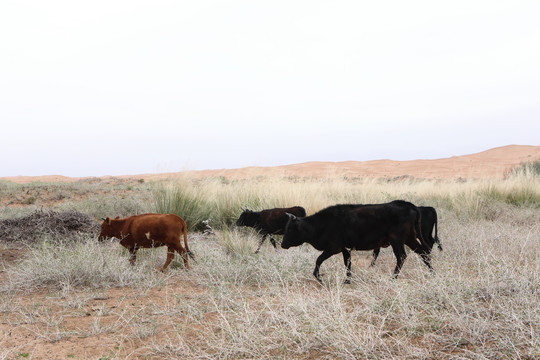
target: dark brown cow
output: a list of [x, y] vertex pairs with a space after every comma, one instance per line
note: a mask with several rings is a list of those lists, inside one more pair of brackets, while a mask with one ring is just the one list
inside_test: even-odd
[[[116, 217], [115, 219], [105, 218], [101, 226], [101, 232], [98, 239], [101, 241], [109, 237], [114, 237], [120, 239], [120, 244], [126, 248], [131, 253], [130, 262], [133, 265], [136, 259], [136, 253], [139, 248], [150, 248], [164, 246], [168, 247], [167, 258], [162, 270], [166, 269], [174, 257], [174, 251], [178, 251], [183, 260], [187, 270], [189, 267], [187, 255], [194, 257], [189, 249], [187, 239], [187, 227], [185, 221], [179, 216], [172, 214], [141, 214], [123, 218]], [[181, 245], [181, 236], [183, 233], [185, 248]]]
[[257, 212], [246, 209], [241, 214], [236, 223], [236, 226], [242, 226], [251, 227], [258, 231], [262, 237], [255, 253], [258, 253], [267, 236], [269, 236], [274, 249], [277, 251], [277, 247], [276, 242], [272, 235], [283, 235], [289, 218], [285, 213], [289, 213], [298, 217], [306, 217], [306, 212], [304, 208], [300, 206], [295, 206], [288, 208], [277, 208], [267, 209]]

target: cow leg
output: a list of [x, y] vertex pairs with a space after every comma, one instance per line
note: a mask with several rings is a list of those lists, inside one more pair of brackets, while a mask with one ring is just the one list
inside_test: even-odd
[[177, 249], [178, 254], [179, 253], [183, 260], [185, 268], [190, 271], [190, 267], [188, 261], [188, 257], [190, 254], [190, 253], [180, 246], [180, 249]]
[[392, 248], [396, 257], [397, 262], [396, 265], [395, 270], [394, 268], [393, 278], [397, 278], [405, 260], [407, 256], [405, 250], [403, 243], [395, 242], [397, 243], [392, 244]]
[[136, 260], [136, 253], [138, 249], [138, 247], [134, 246], [130, 246], [128, 249], [130, 256], [129, 261], [131, 265], [134, 265]]
[[165, 271], [167, 267], [168, 267], [170, 263], [174, 258], [174, 249], [168, 246], [167, 249], [168, 249], [167, 253], [167, 257], [162, 269], [162, 271]]
[[168, 249], [166, 262], [163, 267], [163, 270], [165, 270], [169, 264], [174, 258], [174, 253], [176, 250], [183, 260], [185, 268], [189, 271], [190, 267], [188, 261], [188, 254], [186, 250], [180, 244], [180, 246], [176, 244], [172, 243], [172, 244], [168, 246]]
[[416, 241], [416, 239], [409, 238], [406, 243], [407, 246], [421, 257], [424, 263], [432, 273], [434, 271], [430, 263], [430, 251], [426, 250], [421, 244]]
[[378, 248], [373, 251], [373, 256], [372, 260], [370, 264], [370, 267], [373, 267], [375, 264], [376, 260], [378, 257], [380, 252], [380, 248]]
[[267, 236], [267, 234], [264, 234], [259, 242], [258, 247], [255, 252], [256, 255], [260, 250]]
[[270, 237], [270, 241], [274, 248], [277, 253], [278, 250], [276, 241], [270, 234], [269, 239]]
[[343, 249], [342, 251], [344, 262], [345, 265], [347, 269], [346, 274], [346, 278], [344, 282], [346, 284], [350, 284], [351, 272], [351, 255], [349, 250], [347, 249]]
[[319, 273], [319, 270], [322, 263], [327, 259], [333, 255], [333, 253], [325, 250], [317, 259], [316, 261], [316, 265], [313, 274], [316, 278], [318, 281], [322, 283], [322, 279]]

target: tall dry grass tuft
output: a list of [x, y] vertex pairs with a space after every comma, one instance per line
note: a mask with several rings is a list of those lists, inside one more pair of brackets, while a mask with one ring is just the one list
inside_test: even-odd
[[209, 218], [212, 212], [212, 205], [208, 200], [207, 196], [201, 191], [203, 190], [190, 185], [178, 184], [174, 186], [168, 185], [158, 186], [154, 191], [153, 196], [154, 208], [157, 213], [168, 213], [175, 214], [181, 217], [185, 220], [189, 230], [193, 230], [200, 222]]
[[7, 282], [2, 286], [1, 291], [30, 291], [43, 288], [56, 289], [66, 292], [77, 288], [105, 288], [113, 286], [130, 286], [144, 284], [148, 286], [159, 279], [154, 273], [156, 268], [164, 262], [165, 254], [162, 249], [138, 251], [137, 266], [129, 266], [127, 251], [115, 242], [100, 243], [93, 237], [86, 235], [82, 235], [77, 239], [66, 239], [66, 241], [49, 241], [45, 238], [35, 246], [29, 247], [27, 256], [17, 266], [6, 269]]
[[519, 173], [504, 180], [494, 181], [481, 180], [464, 181], [420, 180], [412, 178], [405, 178], [394, 181], [375, 179], [358, 179], [352, 180], [340, 178], [320, 179], [308, 179], [266, 178], [254, 180], [240, 180], [225, 182], [216, 179], [198, 180], [184, 179], [177, 183], [172, 182], [165, 186], [159, 186], [154, 192], [154, 201], [157, 212], [172, 212], [191, 220], [187, 223], [192, 227], [205, 218], [210, 218], [214, 227], [224, 229], [233, 224], [245, 206], [255, 210], [277, 207], [303, 206], [310, 215], [328, 206], [340, 203], [380, 203], [398, 199], [408, 200], [418, 205], [434, 206], [442, 212], [449, 212], [463, 220], [495, 219], [506, 206], [538, 208], [540, 203], [540, 179], [536, 176]]
[[540, 177], [540, 160], [534, 160], [536, 161], [522, 163], [518, 166], [509, 171], [506, 177], [521, 177], [523, 176], [528, 178], [535, 177]]

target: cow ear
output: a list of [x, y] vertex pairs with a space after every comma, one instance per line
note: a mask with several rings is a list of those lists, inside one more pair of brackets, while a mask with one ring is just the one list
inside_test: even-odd
[[108, 217], [106, 218], [102, 218], [106, 224], [107, 223], [109, 226], [110, 224], [110, 218]]

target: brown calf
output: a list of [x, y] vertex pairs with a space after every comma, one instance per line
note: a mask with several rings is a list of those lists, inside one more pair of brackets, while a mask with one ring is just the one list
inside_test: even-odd
[[[120, 239], [120, 244], [126, 248], [131, 253], [130, 262], [133, 265], [136, 259], [136, 253], [139, 248], [150, 248], [164, 246], [168, 246], [167, 258], [162, 270], [165, 270], [174, 258], [174, 251], [178, 251], [183, 260], [187, 270], [189, 267], [187, 255], [194, 258], [188, 246], [187, 237], [187, 227], [185, 221], [179, 216], [172, 214], [141, 214], [123, 218], [116, 217], [116, 219], [104, 218], [101, 227], [101, 232], [98, 239], [101, 241], [108, 237], [114, 237]], [[181, 244], [181, 236], [183, 233], [185, 248]]]

